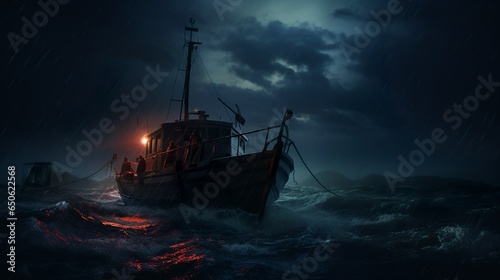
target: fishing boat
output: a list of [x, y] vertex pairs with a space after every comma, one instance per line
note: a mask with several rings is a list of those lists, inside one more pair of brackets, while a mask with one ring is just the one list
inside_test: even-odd
[[[202, 43], [193, 41], [193, 33], [198, 32], [191, 19], [191, 25], [185, 27], [186, 36], [187, 59], [179, 120], [162, 124], [160, 128], [146, 135], [146, 147], [142, 165], [146, 168], [138, 168], [137, 173], [127, 171], [118, 173], [115, 177], [120, 195], [125, 204], [141, 204], [168, 207], [174, 206], [195, 208], [199, 210], [207, 207], [222, 208], [235, 208], [244, 210], [262, 217], [267, 206], [273, 203], [279, 196], [294, 168], [294, 162], [288, 154], [291, 144], [286, 123], [293, 115], [292, 110], [286, 110], [279, 125], [241, 133], [240, 128], [245, 122], [238, 107], [235, 111], [219, 98], [219, 101], [235, 115], [235, 122], [229, 122], [209, 119], [209, 115], [204, 111], [197, 110], [189, 112], [189, 92], [192, 58], [193, 51]], [[249, 135], [259, 133], [265, 138], [256, 152], [248, 153]]]

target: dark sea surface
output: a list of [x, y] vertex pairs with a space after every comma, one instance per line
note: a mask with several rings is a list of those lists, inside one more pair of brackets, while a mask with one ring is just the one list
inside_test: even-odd
[[[187, 223], [178, 208], [162, 209], [122, 205], [115, 185], [96, 184], [78, 188], [68, 188], [56, 193], [34, 195], [28, 198], [18, 197], [16, 213], [16, 273], [8, 272], [4, 259], [1, 279], [287, 279], [500, 279], [500, 192], [498, 188], [470, 186], [439, 186], [399, 187], [393, 192], [387, 187], [363, 186], [335, 189], [343, 198], [336, 197], [315, 187], [295, 185], [287, 186], [274, 206], [269, 209], [263, 221], [256, 223], [256, 216], [238, 211], [206, 209]], [[6, 218], [7, 200], [2, 196], [1, 215]], [[1, 239], [3, 258], [7, 259], [6, 237]]]

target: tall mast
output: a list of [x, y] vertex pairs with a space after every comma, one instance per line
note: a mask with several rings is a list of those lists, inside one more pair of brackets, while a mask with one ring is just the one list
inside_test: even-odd
[[184, 119], [185, 121], [189, 120], [189, 91], [190, 79], [191, 67], [192, 53], [196, 45], [203, 44], [200, 42], [195, 42], [191, 39], [193, 39], [193, 32], [198, 32], [198, 28], [194, 28], [193, 26], [195, 21], [191, 18], [190, 19], [191, 27], [185, 27], [185, 31], [189, 31], [189, 41], [187, 42], [188, 48], [187, 63], [185, 75], [184, 86], [183, 90], [184, 108]]

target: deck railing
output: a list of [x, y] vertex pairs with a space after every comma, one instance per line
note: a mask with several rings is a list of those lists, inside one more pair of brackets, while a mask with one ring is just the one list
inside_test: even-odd
[[[281, 125], [278, 125], [269, 127], [250, 131], [237, 134], [224, 136], [201, 141], [200, 143], [194, 144], [189, 144], [164, 151], [158, 153], [153, 156], [156, 157], [164, 155], [167, 156], [171, 153], [176, 154], [178, 158], [182, 152], [183, 155], [182, 158], [184, 162], [189, 161], [187, 158], [189, 156], [186, 154], [193, 150], [193, 145], [196, 145], [197, 154], [202, 152], [207, 148], [211, 149], [210, 156], [202, 158], [205, 160], [214, 160], [217, 150], [217, 143], [224, 140], [234, 138], [239, 138], [248, 135], [254, 134], [259, 132], [266, 131], [266, 137], [264, 142], [262, 151], [265, 151], [269, 145], [271, 143], [277, 139], [278, 137], [269, 140], [269, 131], [273, 129], [281, 128]], [[285, 141], [283, 150], [288, 151], [290, 145], [290, 141], [288, 137], [288, 129], [286, 129], [286, 135], [281, 136]], [[238, 140], [237, 151], [237, 155], [239, 155], [239, 142]], [[229, 154], [225, 154], [223, 155], [216, 158], [219, 158], [231, 155]], [[231, 144], [228, 147], [233, 148]], [[193, 156], [196, 158], [196, 155]]]

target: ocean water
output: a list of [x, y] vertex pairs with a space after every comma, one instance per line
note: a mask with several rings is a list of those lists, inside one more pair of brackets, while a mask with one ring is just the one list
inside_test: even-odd
[[[314, 187], [295, 185], [287, 186], [276, 204], [269, 209], [263, 221], [257, 223], [255, 215], [237, 211], [206, 209], [187, 223], [177, 208], [161, 209], [123, 205], [114, 185], [96, 184], [78, 188], [68, 188], [61, 192], [17, 199], [16, 248], [16, 273], [8, 272], [5, 262], [0, 279], [294, 279], [500, 279], [500, 192], [497, 188], [465, 186], [449, 186], [399, 187], [392, 193], [388, 187], [358, 186], [336, 190], [342, 197], [335, 197]], [[2, 197], [2, 216], [6, 218], [7, 201]], [[2, 254], [6, 260], [6, 239], [1, 239]]]

